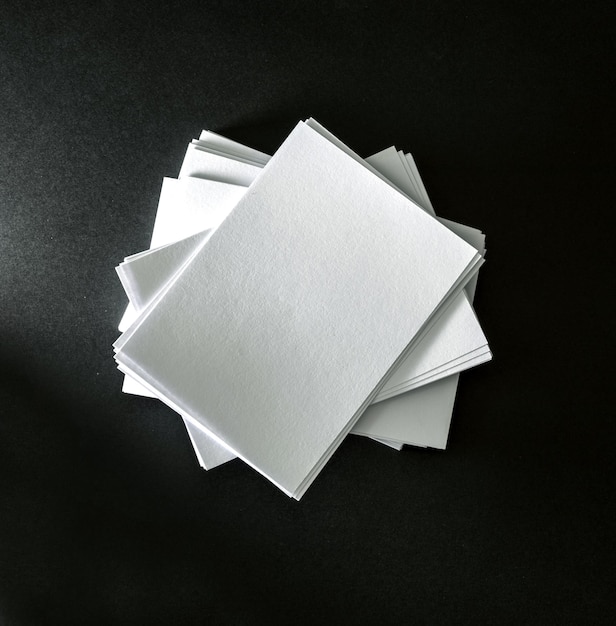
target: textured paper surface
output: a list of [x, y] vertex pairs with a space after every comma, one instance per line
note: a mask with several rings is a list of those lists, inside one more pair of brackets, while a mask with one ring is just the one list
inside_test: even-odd
[[[426, 210], [422, 203], [422, 199], [413, 180], [409, 176], [408, 172], [396, 149], [392, 146], [380, 152], [365, 159], [366, 162], [382, 173], [419, 206]], [[433, 212], [428, 211], [434, 216]]]
[[[410, 356], [399, 365], [389, 378], [375, 400], [379, 401], [489, 360], [490, 356], [485, 337], [471, 307], [464, 297], [458, 297], [438, 320]], [[119, 266], [118, 271], [131, 302], [138, 311], [142, 310], [177, 272], [187, 257], [202, 240], [204, 235], [200, 233], [177, 243], [131, 257]]]
[[[400, 365], [376, 399], [382, 400], [486, 361], [491, 356], [481, 329], [468, 305], [463, 305], [462, 298], [448, 310], [447, 314], [421, 343], [408, 361]], [[185, 210], [177, 217], [175, 225], [171, 223], [172, 211], [162, 211], [173, 204], [173, 198], [169, 198], [169, 192], [163, 194], [159, 203], [161, 215], [156, 218], [155, 233], [166, 234], [155, 242], [177, 238], [178, 229], [183, 236], [194, 230], [212, 222], [209, 218], [205, 224], [197, 209], [204, 196], [209, 200], [204, 206], [204, 212], [210, 214], [211, 205], [226, 185], [197, 179], [186, 179], [175, 181], [167, 179], [163, 185], [163, 193], [174, 182], [181, 190], [184, 183], [191, 182], [193, 189], [191, 194], [183, 193], [182, 202], [190, 211]], [[418, 196], [416, 182], [411, 180], [408, 165], [399, 152], [392, 147], [366, 159], [384, 175], [393, 177], [396, 185], [411, 197]], [[137, 290], [150, 288], [157, 280], [164, 285], [161, 277], [172, 275], [174, 270], [170, 267], [163, 268], [162, 263], [182, 263], [180, 248], [186, 246], [186, 241], [177, 243], [177, 253], [165, 249], [145, 259], [146, 263], [133, 265], [133, 271], [138, 271], [141, 265], [145, 268], [140, 277], [133, 277], [133, 285]], [[204, 130], [200, 138], [216, 137], [215, 146], [223, 149], [227, 146], [232, 147], [235, 155], [254, 155], [265, 162], [270, 157]], [[473, 237], [478, 231], [449, 221], [446, 225], [473, 245]], [[147, 262], [152, 263], [151, 275], [146, 275]], [[126, 387], [133, 393], [138, 392], [138, 385]], [[141, 300], [135, 308], [140, 309], [146, 304]], [[156, 260], [156, 254], [161, 254], [162, 260]], [[206, 185], [215, 187], [212, 192]], [[231, 196], [235, 201], [240, 195]]]
[[[192, 427], [187, 429], [188, 434], [200, 465], [207, 470], [211, 469], [236, 458], [235, 453], [214, 440], [209, 435], [199, 428]], [[191, 422], [183, 417], [185, 424], [190, 424]], [[127, 375], [126, 380], [133, 380]]]
[[406, 153], [404, 155], [406, 162], [416, 181], [419, 187], [422, 200], [422, 206], [432, 214], [435, 214], [433, 206], [429, 197], [422, 179], [420, 175], [412, 154]]
[[[161, 189], [150, 247], [153, 248], [172, 243], [205, 230], [217, 227], [232, 209], [245, 192], [245, 187], [216, 181], [194, 178], [185, 178], [181, 180], [164, 177]], [[133, 306], [129, 304], [118, 326], [120, 332], [124, 332], [136, 321], [138, 314]], [[223, 157], [217, 157], [215, 166], [219, 167]], [[257, 167], [256, 172], [261, 170]]]
[[[411, 356], [399, 365], [396, 372], [386, 383], [376, 399], [382, 400], [412, 389], [432, 381], [482, 363], [490, 359], [491, 355], [487, 347], [487, 341], [467, 299], [462, 294], [458, 300], [447, 310]], [[414, 192], [414, 187], [410, 185], [407, 172], [399, 155], [393, 147], [369, 158], [375, 168], [387, 173], [395, 174], [397, 186], [410, 195]], [[187, 221], [181, 229], [184, 236], [188, 234], [189, 228], [188, 224], [193, 223], [199, 229], [205, 225], [191, 215], [192, 222]], [[200, 180], [193, 180], [192, 185], [194, 189], [192, 197], [199, 199]], [[454, 232], [468, 228], [448, 222], [448, 227], [453, 227]], [[157, 223], [167, 224], [169, 218], [161, 220], [157, 219]], [[161, 201], [162, 206], [170, 206], [164, 197]], [[198, 206], [197, 202], [187, 203], [189, 207]], [[162, 232], [162, 228], [155, 228], [155, 232]], [[186, 181], [176, 181], [178, 186]], [[170, 184], [167, 180], [162, 190]], [[148, 277], [144, 275], [144, 280], [148, 281]], [[209, 185], [217, 185], [209, 181]], [[224, 188], [224, 184], [217, 187]]]
[[[391, 376], [377, 396], [376, 401], [383, 400], [480, 364], [491, 359], [491, 353], [488, 348], [487, 341], [466, 294], [461, 294], [435, 324], [431, 331]], [[430, 214], [436, 215], [425, 193], [420, 193], [419, 189], [425, 190], [418, 174], [412, 157], [405, 159], [402, 153], [391, 147], [365, 159], [367, 162], [392, 180], [396, 185]], [[447, 220], [439, 220], [479, 250], [483, 248], [483, 237], [479, 231]]]
[[442, 449], [446, 446], [459, 375], [454, 375], [393, 398], [373, 405], [367, 409], [355, 425], [353, 431], [354, 433], [405, 444]]
[[[312, 130], [300, 124], [232, 213], [159, 303], [121, 345], [118, 360], [157, 387], [167, 400], [200, 422], [289, 494], [299, 495], [331, 452], [410, 339], [418, 333], [432, 312], [478, 261], [474, 250]], [[198, 288], [207, 275], [208, 289]]]
[[217, 149], [222, 153], [228, 156], [239, 157], [264, 165], [271, 159], [270, 155], [264, 153], [227, 138], [209, 130], [203, 130], [200, 135], [199, 139], [199, 143], [208, 147]]
[[154, 248], [183, 239], [203, 230], [214, 228], [220, 224], [245, 193], [245, 187], [202, 179], [184, 178], [180, 180], [165, 178], [162, 185], [150, 247]]
[[[366, 412], [353, 430], [354, 434], [366, 434], [376, 440], [387, 445], [392, 443], [398, 449], [402, 444], [398, 442], [393, 442], [368, 434], [372, 432], [379, 434], [382, 429], [404, 442], [416, 445], [429, 445], [433, 447], [445, 447], [446, 437], [437, 441], [434, 437], [424, 441], [424, 428], [420, 420], [418, 428], [414, 426], [418, 414], [429, 414], [431, 420], [435, 420], [433, 432], [447, 433], [453, 407], [453, 394], [447, 394], [452, 399], [446, 411], [440, 408], [444, 405], [438, 395], [438, 388], [432, 388], [437, 396], [432, 404], [426, 405], [425, 396], [420, 410], [413, 410], [412, 394], [406, 394], [399, 402], [405, 407], [404, 411], [397, 410], [396, 403], [390, 401], [380, 409], [381, 420], [370, 424], [371, 408]], [[478, 249], [484, 249], [484, 238], [480, 231], [441, 219], [443, 223]], [[217, 456], [209, 452], [217, 446], [208, 438], [209, 447], [203, 446], [197, 456], [202, 466], [208, 468], [217, 465]], [[392, 148], [372, 157], [374, 165], [379, 167], [383, 175], [388, 175], [391, 168], [399, 164], [393, 159], [388, 162], [381, 157], [386, 155], [391, 159]], [[155, 397], [150, 391], [130, 377], [125, 377], [123, 392]], [[427, 203], [427, 193], [420, 198], [416, 182], [410, 180], [405, 182], [403, 178], [397, 178], [398, 185], [410, 196]], [[205, 437], [200, 428], [186, 421], [187, 428], [193, 441], [199, 441], [199, 437]], [[253, 156], [254, 150], [227, 140], [235, 149], [235, 154]], [[474, 276], [465, 289], [472, 296], [476, 279]], [[387, 429], [381, 424], [386, 415], [390, 415], [391, 423]], [[209, 182], [196, 179], [189, 179], [194, 184], [205, 184]], [[425, 189], [415, 168], [415, 180]], [[414, 166], [411, 155], [406, 156]], [[367, 433], [357, 432], [362, 427]], [[407, 419], [398, 419], [405, 414]], [[431, 405], [435, 409], [429, 411]], [[228, 459], [223, 454], [222, 459]], [[133, 255], [134, 258], [142, 255]]]
[[[414, 409], [413, 394], [407, 394], [399, 400], [405, 411], [398, 410], [395, 402], [388, 402], [379, 412], [381, 416], [379, 421], [371, 423], [371, 408], [364, 414], [352, 432], [356, 434], [366, 434], [356, 431], [362, 427], [367, 433], [385, 431], [396, 436], [398, 440], [394, 442], [369, 434], [375, 440], [399, 449], [403, 442], [420, 446], [445, 447], [446, 437], [436, 441], [434, 435], [424, 441], [424, 428], [421, 421], [417, 422], [417, 415], [427, 413], [435, 422], [433, 432], [446, 433], [451, 419], [454, 394], [448, 394], [452, 401], [444, 408], [440, 397], [435, 397], [431, 405], [426, 403], [425, 394], [420, 409]], [[420, 189], [425, 189], [415, 167], [414, 179], [406, 158], [403, 162], [405, 169], [397, 178], [398, 186], [412, 198], [416, 198], [420, 202], [429, 202], [426, 194], [421, 194]], [[483, 251], [485, 238], [481, 232], [476, 229], [442, 219], [444, 224], [476, 248]], [[371, 157], [372, 162], [387, 177], [393, 169], [400, 167], [400, 161], [395, 158], [395, 150], [391, 148]], [[237, 155], [262, 158], [266, 162], [270, 157], [217, 135], [217, 147], [224, 149], [230, 146], [234, 149], [228, 155], [231, 159]], [[202, 446], [201, 451], [196, 450], [200, 464], [206, 469], [216, 466], [219, 457], [210, 453], [217, 446], [208, 438], [209, 446]], [[149, 390], [129, 376], [124, 379], [123, 392], [152, 397], [156, 397]], [[207, 438], [199, 427], [185, 420], [192, 442]], [[473, 277], [464, 290], [472, 297], [477, 277]], [[383, 428], [381, 424], [386, 415], [390, 415], [391, 423], [388, 428]], [[206, 184], [210, 182], [196, 179], [188, 179], [194, 184]], [[201, 138], [214, 134], [203, 131]], [[149, 254], [148, 252], [139, 255], [132, 255], [131, 259]], [[468, 365], [470, 366], [485, 361], [485, 358]], [[166, 207], [162, 201], [159, 205], [160, 211]], [[435, 394], [439, 394], [438, 388], [431, 388]], [[414, 165], [411, 155], [405, 155], [410, 161]], [[399, 418], [406, 414], [405, 421]], [[402, 159], [402, 153], [398, 152], [398, 157]], [[408, 175], [408, 180], [404, 180], [404, 175]], [[200, 226], [197, 220], [195, 228]], [[178, 219], [185, 219], [181, 214]], [[386, 397], [383, 393], [379, 397]]]
[[[386, 383], [387, 390], [379, 392], [375, 401], [386, 399], [458, 371], [481, 363], [490, 358], [489, 350], [474, 347], [478, 340], [470, 333], [462, 336], [470, 347], [467, 354], [453, 359], [433, 368], [429, 367], [430, 360], [431, 338], [436, 337], [440, 341], [450, 341], [456, 350], [460, 349], [461, 341], [456, 341], [456, 333], [463, 333], [464, 329], [443, 321], [443, 315], [416, 348], [412, 355], [397, 367]], [[186, 261], [186, 257], [193, 252], [210, 231], [192, 236], [175, 244], [132, 256], [119, 266], [118, 271], [125, 289], [132, 303], [138, 311], [143, 310], [167, 282], [172, 279]], [[125, 387], [126, 392], [139, 394], [139, 386], [133, 384]], [[464, 301], [457, 298], [451, 306], [461, 306]], [[455, 320], [463, 319], [462, 314], [449, 317]], [[473, 325], [470, 319], [465, 325], [472, 329]], [[444, 350], [437, 350], [437, 354], [445, 354]], [[474, 316], [472, 310], [466, 308], [469, 314]], [[416, 352], [420, 358], [414, 359]]]
[[260, 166], [226, 158], [203, 149], [196, 145], [189, 144], [178, 178], [189, 177], [205, 178], [216, 181], [239, 185], [248, 186], [258, 174], [261, 168]]
[[117, 271], [123, 286], [130, 301], [137, 311], [142, 311], [169, 281], [173, 280], [184, 264], [204, 242], [205, 238], [210, 235], [211, 230], [196, 234], [171, 244], [127, 258], [123, 263], [118, 266]]
[[[459, 378], [459, 373], [414, 390], [372, 405], [362, 415], [352, 430], [354, 434], [366, 436], [382, 442], [390, 441], [394, 443], [441, 449], [446, 449]], [[485, 253], [484, 236], [473, 229], [465, 229], [464, 233], [472, 245]], [[475, 293], [476, 281], [470, 281], [465, 290], [472, 302]]]

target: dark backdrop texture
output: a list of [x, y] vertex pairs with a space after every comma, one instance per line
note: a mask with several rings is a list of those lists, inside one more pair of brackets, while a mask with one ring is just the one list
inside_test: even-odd
[[[611, 347], [613, 343], [613, 238], [608, 228], [614, 201], [611, 168], [614, 139], [614, 16], [610, 3], [516, 2], [33, 2], [2, 1], [0, 23], [0, 623], [9, 626], [57, 624], [613, 623], [615, 439]], [[125, 299], [113, 267], [125, 256], [148, 246], [162, 176], [176, 176], [187, 142], [205, 127], [265, 151], [273, 151], [300, 118], [315, 117], [362, 155], [393, 145], [414, 153], [438, 213], [486, 231], [489, 259], [481, 273], [476, 307], [494, 353], [494, 362], [462, 375], [448, 451], [390, 450], [365, 439], [349, 436], [300, 503], [291, 500], [237, 460], [207, 474], [199, 469], [180, 419], [158, 402], [122, 395], [111, 347]]]

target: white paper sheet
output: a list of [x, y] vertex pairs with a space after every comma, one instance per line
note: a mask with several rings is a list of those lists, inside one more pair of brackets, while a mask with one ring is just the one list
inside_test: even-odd
[[196, 145], [189, 144], [178, 178], [190, 177], [204, 178], [217, 181], [246, 186], [250, 185], [261, 169], [260, 166], [226, 158], [203, 149]]
[[[222, 439], [289, 494], [299, 498], [371, 396], [370, 387], [378, 384], [386, 365], [421, 328], [430, 313], [479, 259], [474, 250], [388, 187], [301, 123], [249, 192], [166, 295], [121, 346], [117, 359], [153, 384], [169, 404], [180, 407]], [[206, 337], [207, 353], [217, 358], [204, 364], [193, 340], [197, 328], [200, 339]], [[194, 294], [204, 273], [208, 275], [208, 296], [195, 303], [188, 294]], [[297, 418], [305, 412], [319, 420], [317, 428]], [[343, 372], [335, 395], [331, 389], [333, 371]], [[362, 370], [361, 357], [370, 353], [373, 367]], [[251, 364], [256, 360], [269, 373], [265, 379]], [[385, 205], [386, 218], [376, 216], [376, 206]], [[281, 445], [265, 445], [264, 439], [273, 437]], [[314, 377], [299, 384], [299, 372]], [[249, 247], [255, 239], [272, 245]], [[257, 319], [264, 334], [253, 335]], [[280, 384], [288, 385], [289, 393], [280, 395]], [[220, 418], [223, 413], [238, 416], [231, 421]], [[358, 186], [348, 190], [347, 180], [354, 180]], [[344, 369], [350, 349], [354, 360]], [[222, 268], [215, 258], [228, 260]], [[336, 211], [329, 209], [335, 196]], [[347, 290], [333, 289], [345, 283]], [[392, 260], [397, 271], [391, 276]]]
[[[464, 298], [457, 298], [447, 310], [447, 314], [440, 317], [409, 358], [402, 362], [392, 374], [374, 401], [380, 401], [484, 362], [491, 358], [485, 337], [471, 307]], [[200, 233], [176, 243], [130, 257], [118, 267], [118, 273], [131, 302], [138, 312], [144, 309], [147, 305], [176, 273], [187, 257], [200, 243], [205, 235]]]
[[[204, 198], [195, 193], [183, 195], [181, 204], [182, 212], [176, 212], [172, 194], [162, 195], [154, 230], [160, 232], [162, 239], [177, 237], [177, 230], [160, 228], [160, 218], [169, 220], [175, 217], [183, 225], [179, 228], [189, 228], [182, 233], [195, 230], [204, 225], [203, 216], [199, 214]], [[416, 411], [409, 410], [406, 422], [393, 431], [400, 440], [417, 445], [434, 445], [434, 440], [422, 441], [424, 427], [414, 428]], [[200, 138], [215, 136], [219, 148], [233, 147], [232, 152], [227, 154], [231, 159], [238, 155], [252, 158], [256, 156], [266, 162], [270, 157], [204, 130]], [[480, 231], [446, 220], [440, 220], [476, 248], [484, 250], [484, 237]], [[415, 181], [419, 180], [420, 187], [425, 190], [411, 156], [406, 155], [413, 165], [416, 176], [411, 181], [410, 167], [405, 159], [405, 171], [409, 177], [408, 182], [398, 176], [399, 186], [411, 197], [418, 197], [419, 189]], [[391, 160], [391, 149], [371, 158], [386, 177], [392, 168], [399, 165], [395, 160]], [[210, 447], [202, 446], [201, 451], [196, 450], [201, 466], [207, 469], [215, 466], [219, 461], [217, 455], [213, 455], [209, 452], [215, 445], [210, 441]], [[126, 377], [123, 386], [123, 392], [144, 396], [155, 397], [149, 390], [130, 377]], [[443, 432], [443, 428], [438, 429], [438, 424], [449, 424], [453, 407], [453, 400], [447, 411], [433, 411], [430, 418], [436, 421], [437, 431]], [[360, 419], [364, 429], [379, 434], [380, 422], [375, 425], [368, 426], [370, 409]], [[203, 432], [196, 426], [186, 421], [186, 425], [193, 441], [198, 441]], [[400, 411], [396, 411], [395, 403], [389, 402], [386, 410], [392, 414], [392, 424], [398, 423]], [[190, 183], [198, 188], [212, 183], [197, 179], [182, 179], [182, 183]], [[378, 436], [372, 436], [375, 440], [397, 448], [401, 447], [400, 441], [390, 442]], [[413, 403], [410, 397], [403, 397], [400, 402], [408, 409], [412, 409]], [[465, 290], [472, 295], [476, 281], [476, 276], [469, 282]], [[438, 409], [441, 405], [438, 397], [432, 405]], [[133, 259], [150, 254], [146, 252], [129, 258]], [[390, 159], [389, 163], [381, 157], [386, 156]], [[427, 196], [424, 192], [422, 199], [426, 201]], [[223, 183], [212, 184], [224, 187]], [[445, 446], [446, 438], [440, 445]], [[208, 216], [206, 224], [210, 223]], [[391, 428], [386, 431], [392, 433]], [[205, 207], [207, 213], [207, 203]]]
[[[450, 307], [415, 352], [412, 357], [401, 363], [375, 399], [379, 401], [477, 365], [491, 359], [491, 354], [487, 346], [487, 341], [470, 305], [464, 296], [460, 296], [459, 300]], [[176, 216], [176, 232], [179, 228], [184, 237], [213, 223], [211, 218], [207, 221], [195, 219], [203, 194], [199, 192], [200, 180], [182, 179], [173, 186], [168, 178], [163, 186], [163, 193], [170, 187], [175, 195], [182, 195], [182, 206], [195, 208], [184, 209], [185, 214], [191, 213], [180, 228], [177, 224], [183, 215]], [[387, 173], [395, 174], [397, 186], [412, 196], [413, 189], [399, 155], [393, 147], [369, 158], [375, 168]], [[155, 234], [165, 232], [164, 227], [172, 221], [174, 212], [166, 210], [162, 228], [157, 215]], [[449, 227], [462, 236], [464, 231], [479, 232], [451, 222], [446, 222]], [[160, 211], [171, 203], [164, 193], [158, 206]], [[207, 181], [208, 185], [218, 189], [217, 195], [221, 195], [220, 189], [225, 186]], [[231, 196], [233, 200], [239, 199], [241, 187], [235, 187], [236, 193]], [[191, 195], [187, 194], [183, 185], [191, 181]], [[226, 206], [220, 213], [226, 215], [230, 207]], [[192, 232], [188, 224], [194, 224]], [[211, 200], [206, 208], [213, 206]], [[212, 199], [218, 197], [212, 193]]]
[[132, 305], [139, 312], [145, 309], [167, 283], [172, 280], [188, 258], [192, 256], [210, 234], [212, 230], [207, 230], [190, 236], [174, 243], [128, 257], [116, 269], [121, 282]]
[[150, 246], [154, 248], [183, 239], [201, 231], [218, 226], [226, 217], [245, 192], [245, 187], [208, 180], [187, 177], [180, 180], [164, 178]]
[[[389, 441], [398, 445], [403, 444], [440, 449], [446, 449], [460, 374], [456, 374], [378, 403], [373, 403], [362, 415], [353, 428], [353, 434], [366, 436], [383, 443]], [[474, 297], [476, 282], [471, 279], [465, 290], [472, 301]], [[472, 244], [485, 254], [483, 235], [476, 238]], [[467, 230], [467, 236], [473, 235]]]
[[203, 130], [200, 135], [199, 139], [199, 143], [208, 147], [217, 149], [222, 153], [228, 156], [238, 157], [264, 165], [271, 159], [270, 155], [264, 153], [227, 138], [209, 130]]

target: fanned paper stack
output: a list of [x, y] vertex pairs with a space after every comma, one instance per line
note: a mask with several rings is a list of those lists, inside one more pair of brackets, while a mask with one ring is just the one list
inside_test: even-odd
[[130, 302], [119, 329], [124, 332], [114, 345], [118, 368], [125, 373], [124, 392], [159, 398], [182, 416], [201, 465], [207, 470], [238, 456], [289, 495], [299, 500], [349, 431], [399, 449], [405, 444], [445, 448], [460, 371], [491, 359], [487, 342], [471, 306], [477, 271], [483, 261], [485, 237], [476, 229], [436, 218], [412, 156], [390, 148], [363, 160], [312, 119], [300, 122], [272, 157], [207, 131], [189, 145], [178, 179], [164, 178], [150, 249], [126, 258], [117, 270]]

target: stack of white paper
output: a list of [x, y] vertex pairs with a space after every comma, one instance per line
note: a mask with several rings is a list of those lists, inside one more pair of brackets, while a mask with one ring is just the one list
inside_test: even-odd
[[475, 229], [436, 218], [412, 157], [390, 148], [364, 161], [312, 119], [298, 124], [273, 158], [207, 131], [189, 145], [178, 179], [164, 179], [150, 250], [129, 257], [116, 269], [131, 303], [120, 325], [123, 334], [115, 345], [117, 365], [125, 373], [124, 392], [157, 397], [182, 415], [201, 465], [210, 469], [238, 455], [289, 495], [299, 499], [349, 431], [368, 436], [398, 449], [405, 444], [445, 448], [459, 371], [491, 359], [487, 342], [469, 302], [484, 251], [484, 236]]

